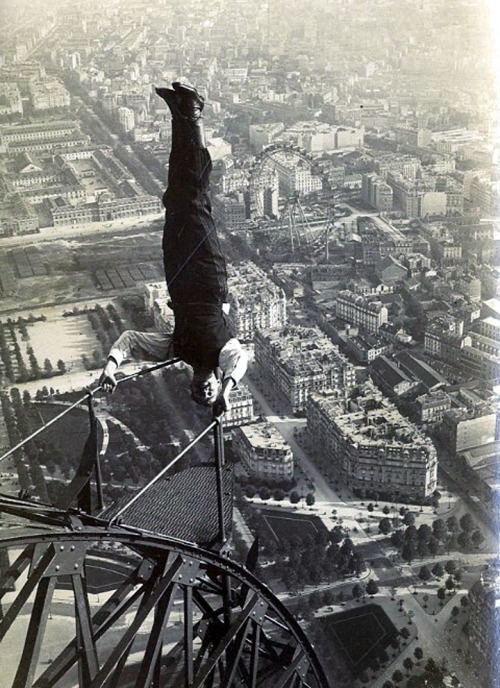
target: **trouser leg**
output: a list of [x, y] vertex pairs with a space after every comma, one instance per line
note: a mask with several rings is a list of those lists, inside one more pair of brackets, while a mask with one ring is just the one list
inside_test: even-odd
[[[210, 155], [206, 147], [201, 147], [204, 138], [198, 134], [201, 122], [188, 122], [173, 117], [172, 143], [169, 164], [168, 186], [163, 197], [166, 213], [163, 243], [165, 273], [170, 294], [174, 303], [202, 302], [220, 305], [227, 300], [227, 281], [226, 266], [213, 217], [209, 191], [212, 166]], [[196, 137], [192, 135], [192, 124], [197, 126]]]

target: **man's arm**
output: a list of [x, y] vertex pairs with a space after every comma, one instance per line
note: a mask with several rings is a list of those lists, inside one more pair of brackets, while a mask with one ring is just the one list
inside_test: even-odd
[[115, 373], [119, 366], [125, 361], [133, 359], [139, 361], [162, 361], [167, 359], [170, 351], [171, 335], [166, 333], [149, 333], [130, 330], [124, 331], [111, 347], [107, 360], [100, 378], [99, 383], [105, 391], [113, 392], [116, 387], [117, 382], [115, 377]]
[[235, 388], [246, 372], [248, 364], [248, 354], [237, 339], [233, 338], [227, 342], [220, 352], [219, 359], [219, 365], [223, 372], [223, 381], [221, 391], [213, 407], [214, 416], [220, 415], [230, 410], [230, 392]]

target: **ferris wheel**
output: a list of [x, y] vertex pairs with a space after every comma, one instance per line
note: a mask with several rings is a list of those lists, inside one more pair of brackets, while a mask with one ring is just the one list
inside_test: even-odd
[[[250, 170], [248, 190], [251, 219], [258, 221], [258, 231], [267, 231], [272, 247], [284, 239], [290, 242], [292, 253], [299, 248], [315, 243], [320, 235], [325, 234], [325, 226], [331, 224], [333, 215], [331, 209], [310, 211], [300, 199], [313, 193], [333, 200], [333, 191], [327, 174], [321, 162], [315, 159], [305, 150], [299, 146], [284, 144], [267, 146], [255, 159]], [[274, 206], [266, 202], [274, 193]], [[275, 219], [269, 219], [269, 215], [275, 215]], [[279, 208], [277, 202], [279, 195]]]

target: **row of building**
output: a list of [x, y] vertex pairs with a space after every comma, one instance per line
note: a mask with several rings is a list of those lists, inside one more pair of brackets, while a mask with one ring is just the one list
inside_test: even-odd
[[0, 145], [6, 156], [7, 164], [4, 172], [0, 176], [0, 182], [5, 192], [0, 209], [0, 235], [12, 235], [37, 231], [41, 227], [56, 227], [156, 215], [161, 214], [162, 208], [160, 199], [145, 192], [130, 172], [115, 156], [111, 148], [104, 146], [93, 146], [87, 136], [82, 135], [76, 122], [61, 120], [46, 124], [9, 126], [0, 127]]

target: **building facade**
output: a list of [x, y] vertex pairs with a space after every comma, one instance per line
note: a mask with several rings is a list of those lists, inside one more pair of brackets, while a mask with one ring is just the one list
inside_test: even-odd
[[243, 463], [248, 473], [252, 476], [272, 482], [293, 478], [294, 467], [293, 452], [288, 444], [274, 426], [266, 422], [262, 422], [242, 427], [239, 427], [233, 431], [233, 449], [235, 454]]
[[267, 385], [281, 393], [290, 404], [293, 412], [298, 413], [305, 411], [308, 396], [313, 391], [327, 389], [340, 388], [347, 391], [355, 386], [355, 369], [339, 351], [337, 347], [317, 328], [306, 328], [298, 326], [289, 326], [277, 332], [257, 331], [255, 335], [255, 361], [257, 369]]
[[429, 439], [423, 435], [393, 407], [387, 407], [340, 414], [338, 402], [318, 393], [311, 393], [307, 406], [307, 429], [316, 446], [320, 446], [332, 465], [345, 482], [362, 493], [368, 491], [408, 497], [415, 500], [422, 500], [430, 496], [436, 488], [438, 460], [435, 447]]
[[283, 289], [275, 284], [262, 269], [251, 261], [247, 261], [234, 266], [230, 266], [228, 270], [228, 282], [230, 310], [228, 317], [229, 323], [236, 337], [246, 341], [251, 341], [254, 337], [256, 330], [279, 330], [286, 325], [286, 296]]

